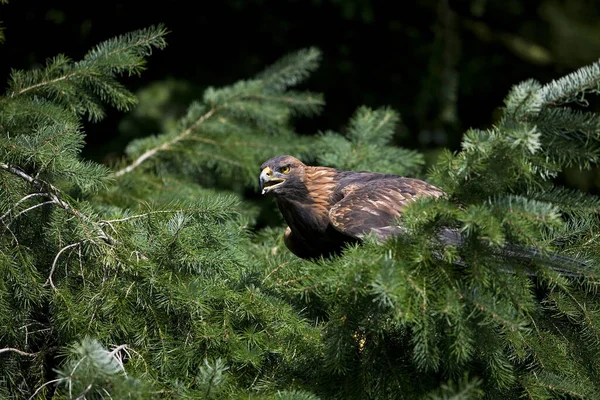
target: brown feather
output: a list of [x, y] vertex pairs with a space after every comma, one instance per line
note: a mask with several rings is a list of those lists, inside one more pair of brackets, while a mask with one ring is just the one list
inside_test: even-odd
[[442, 191], [423, 181], [409, 178], [397, 177], [370, 181], [363, 184], [356, 184], [348, 185], [343, 191], [345, 196], [330, 209], [329, 216], [332, 225], [339, 231], [356, 238], [360, 238], [369, 233], [374, 233], [382, 240], [394, 233], [400, 233], [401, 228], [393, 229], [395, 220], [402, 212], [406, 205], [418, 198], [430, 196], [438, 197], [444, 195]]
[[343, 171], [331, 168], [307, 166], [295, 158], [288, 156], [277, 156], [261, 165], [261, 170], [267, 166], [274, 171], [281, 170], [281, 166], [289, 166], [290, 170], [286, 176], [286, 182], [275, 191], [276, 202], [288, 226], [284, 234], [284, 244], [297, 256], [303, 258], [312, 258], [337, 254], [349, 243], [358, 243], [366, 234], [375, 233], [381, 240], [402, 232], [402, 228], [394, 223], [408, 203], [424, 196], [440, 197], [444, 194], [441, 190], [421, 180], [380, 173]]
[[336, 180], [337, 170], [331, 168], [319, 167], [307, 167], [305, 171], [305, 176], [304, 180], [308, 191], [308, 195], [317, 214], [319, 214], [321, 218], [328, 219], [329, 210], [332, 204], [331, 199], [333, 192], [339, 182]]

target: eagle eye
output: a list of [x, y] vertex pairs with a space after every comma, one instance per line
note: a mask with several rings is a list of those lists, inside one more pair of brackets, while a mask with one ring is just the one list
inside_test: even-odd
[[280, 168], [280, 171], [285, 174], [288, 174], [290, 171], [290, 167], [288, 166], [284, 166]]

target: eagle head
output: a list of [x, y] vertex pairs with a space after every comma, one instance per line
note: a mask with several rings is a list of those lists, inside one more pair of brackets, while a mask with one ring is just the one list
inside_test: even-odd
[[260, 180], [260, 185], [262, 190], [262, 194], [273, 193], [276, 195], [304, 188], [303, 178], [306, 165], [296, 158], [288, 155], [282, 155], [270, 159], [266, 161], [261, 165]]

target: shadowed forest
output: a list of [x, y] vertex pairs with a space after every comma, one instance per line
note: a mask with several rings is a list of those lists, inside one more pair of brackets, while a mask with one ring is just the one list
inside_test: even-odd
[[[170, 32], [166, 49], [153, 55], [141, 77], [128, 80], [128, 87], [139, 92], [152, 109], [141, 115], [127, 115], [111, 109], [103, 122], [86, 126], [87, 136], [84, 155], [99, 162], [118, 156], [132, 138], [160, 132], [159, 117], [177, 118], [183, 114], [190, 100], [198, 97], [207, 86], [221, 86], [252, 75], [290, 51], [312, 46], [323, 50], [323, 63], [303, 86], [324, 93], [327, 105], [320, 115], [295, 121], [298, 132], [309, 135], [330, 129], [341, 130], [350, 115], [360, 104], [374, 107], [389, 106], [398, 111], [403, 119], [393, 140], [397, 145], [429, 152], [434, 160], [440, 146], [456, 150], [466, 129], [474, 127], [483, 129], [495, 122], [504, 97], [512, 85], [532, 77], [545, 83], [598, 59], [600, 51], [600, 3], [588, 0], [498, 1], [480, 0], [462, 1], [428, 0], [402, 6], [388, 1], [340, 0], [280, 1], [266, 0], [227, 0], [201, 3], [174, 2], [157, 7], [143, 6], [134, 2], [87, 2], [83, 8], [53, 2], [13, 1], [0, 8], [6, 38], [0, 60], [0, 74], [7, 76], [11, 68], [24, 69], [40, 65], [59, 52], [76, 59], [93, 45], [121, 33], [163, 22]], [[573, 170], [563, 177], [570, 186], [597, 192], [600, 178], [594, 169], [583, 174]]]

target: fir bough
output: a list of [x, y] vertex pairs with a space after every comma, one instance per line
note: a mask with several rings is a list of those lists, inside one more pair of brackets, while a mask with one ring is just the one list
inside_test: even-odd
[[313, 147], [314, 161], [319, 165], [326, 165], [348, 170], [373, 170], [401, 175], [413, 176], [421, 172], [424, 161], [423, 156], [415, 151], [390, 145], [400, 119], [398, 113], [390, 108], [372, 109], [363, 106], [358, 109], [349, 121], [345, 135], [330, 131], [321, 134]]
[[[423, 158], [416, 152], [390, 145], [400, 116], [392, 109], [359, 107], [343, 134], [334, 132], [299, 136], [292, 129], [293, 118], [318, 114], [324, 103], [320, 94], [291, 90], [317, 68], [320, 52], [309, 48], [287, 55], [252, 78], [221, 88], [208, 88], [176, 125], [155, 136], [134, 140], [127, 148], [127, 158], [113, 169], [80, 159], [84, 136], [81, 118], [100, 119], [106, 104], [125, 110], [135, 104], [135, 96], [117, 81], [118, 74], [139, 74], [151, 49], [165, 47], [163, 26], [133, 32], [100, 44], [78, 62], [59, 55], [39, 71], [13, 71], [7, 92], [0, 98], [0, 358], [0, 394], [7, 398], [174, 398], [344, 399], [423, 398], [597, 398], [599, 393], [600, 305], [597, 297], [598, 227], [598, 198], [553, 185], [553, 177], [572, 164], [586, 169], [598, 161], [598, 115], [568, 108], [569, 104], [597, 91], [600, 69], [597, 63], [546, 85], [530, 80], [514, 87], [506, 99], [503, 118], [491, 129], [466, 132], [461, 152], [444, 152], [428, 179], [449, 193], [446, 198], [422, 200], [409, 206], [402, 219], [407, 234], [381, 244], [370, 239], [333, 259], [313, 262], [297, 259], [282, 244], [283, 225], [258, 229], [254, 224], [266, 203], [249, 202], [242, 193], [255, 189], [260, 162], [284, 152], [327, 166], [423, 176]], [[435, 235], [447, 227], [461, 234], [462, 240], [449, 245]], [[522, 250], [536, 249], [536, 257]]]
[[[312, 264], [292, 258], [279, 238], [282, 228], [265, 239], [275, 247], [256, 251], [271, 252], [288, 268], [276, 268], [268, 281], [275, 291], [289, 297], [305, 313], [323, 324], [325, 348], [319, 394], [326, 398], [443, 398], [456, 392], [467, 398], [597, 398], [599, 371], [597, 367], [599, 332], [597, 285], [598, 261], [598, 197], [555, 186], [552, 178], [572, 164], [586, 169], [597, 163], [598, 128], [594, 125], [598, 115], [565, 108], [569, 101], [583, 99], [583, 94], [593, 91], [600, 80], [596, 64], [545, 86], [530, 80], [513, 88], [506, 100], [504, 116], [493, 129], [467, 131], [461, 152], [445, 152], [430, 172], [429, 180], [450, 194], [447, 198], [421, 200], [411, 205], [401, 218], [408, 234], [382, 245], [368, 241], [363, 247], [350, 249], [341, 257]], [[352, 148], [344, 137], [329, 134], [323, 137], [318, 160], [329, 166], [352, 168], [352, 160], [368, 159], [373, 150], [385, 143], [385, 133], [377, 140], [369, 139], [378, 126], [377, 111], [359, 110], [364, 127], [353, 121], [348, 136], [352, 141], [364, 140], [368, 146]], [[463, 239], [453, 245], [434, 239], [441, 228], [458, 230]], [[399, 163], [382, 150], [370, 171], [389, 172], [386, 166]], [[454, 382], [467, 375], [472, 378], [456, 386], [447, 385], [431, 390], [443, 381]]]
[[[221, 88], [210, 87], [205, 90], [202, 100], [193, 102], [175, 129], [160, 135], [133, 141], [127, 148], [127, 153], [132, 159], [130, 163], [114, 173], [114, 177], [120, 177], [140, 168], [148, 168], [148, 164], [161, 160], [156, 168], [166, 174], [202, 176], [205, 181], [216, 174], [220, 180], [229, 182], [229, 187], [239, 184], [256, 186], [255, 168], [274, 151], [285, 153], [291, 152], [300, 156], [309, 154], [308, 139], [305, 144], [290, 128], [291, 119], [296, 116], [310, 116], [320, 112], [324, 104], [322, 94], [289, 90], [293, 86], [305, 80], [318, 64], [320, 53], [317, 49], [310, 48], [287, 55], [251, 79], [240, 81], [232, 85]], [[177, 153], [183, 157], [169, 157], [168, 153]]]
[[[84, 137], [81, 120], [86, 115], [93, 120], [103, 117], [104, 103], [126, 110], [135, 103], [135, 97], [116, 80], [117, 75], [139, 73], [152, 49], [165, 47], [163, 26], [128, 33], [100, 44], [76, 63], [63, 56], [55, 57], [40, 71], [13, 71], [7, 93], [0, 99], [0, 131], [5, 140], [0, 143], [0, 228], [2, 244], [0, 248], [0, 301], [2, 325], [0, 332], [0, 390], [10, 398], [225, 398], [251, 392], [262, 393], [269, 398], [311, 398], [298, 389], [310, 380], [312, 360], [320, 354], [319, 329], [308, 323], [286, 301], [262, 290], [256, 265], [248, 254], [251, 207], [242, 204], [238, 194], [199, 185], [189, 178], [199, 167], [212, 169], [207, 175], [225, 174], [220, 161], [225, 156], [250, 171], [250, 160], [232, 160], [255, 131], [271, 127], [266, 137], [292, 149], [290, 117], [319, 111], [320, 96], [286, 90], [313, 70], [319, 54], [314, 48], [287, 57], [255, 79], [221, 89], [208, 89], [204, 101], [191, 105], [188, 114], [179, 122], [178, 130], [153, 139], [158, 147], [141, 151], [153, 157], [166, 150], [216, 153], [218, 141], [197, 135], [201, 132], [232, 141], [232, 147], [207, 164], [202, 160], [177, 173], [177, 162], [157, 164], [159, 175], [137, 168], [145, 159], [136, 158], [121, 174], [80, 158]], [[251, 181], [249, 175], [236, 178], [245, 185]], [[287, 138], [277, 138], [279, 128], [287, 132]], [[193, 142], [209, 146], [201, 151]]]

